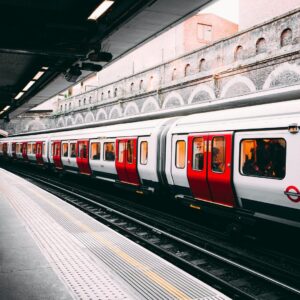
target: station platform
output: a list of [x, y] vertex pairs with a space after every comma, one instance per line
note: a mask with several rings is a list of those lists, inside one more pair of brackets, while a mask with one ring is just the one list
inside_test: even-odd
[[197, 279], [90, 217], [71, 205], [25, 180], [0, 168], [0, 299], [126, 299], [181, 299], [224, 300], [229, 298]]

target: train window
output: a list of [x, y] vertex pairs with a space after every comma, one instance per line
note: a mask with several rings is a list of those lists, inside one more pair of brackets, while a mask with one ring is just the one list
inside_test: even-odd
[[0, 143], [0, 152], [3, 152], [3, 145], [4, 144]]
[[27, 154], [31, 154], [32, 152], [32, 144], [27, 144]]
[[125, 142], [121, 142], [120, 140], [119, 145], [119, 149], [118, 153], [119, 151], [118, 156], [118, 160], [121, 164], [124, 160], [125, 148]]
[[43, 142], [42, 147], [42, 155], [45, 155], [45, 146], [46, 148], [45, 142]]
[[115, 159], [115, 143], [113, 142], [106, 142], [108, 143], [104, 143], [104, 160], [109, 161], [114, 161]]
[[212, 171], [218, 173], [223, 173], [225, 170], [225, 138], [223, 137], [214, 137], [212, 140], [212, 149], [211, 156], [212, 154], [211, 167]]
[[148, 159], [148, 142], [146, 141], [142, 141], [140, 145], [140, 163], [143, 165], [147, 165]]
[[12, 143], [12, 153], [16, 153], [16, 143]]
[[40, 154], [38, 155], [42, 154], [42, 146], [39, 142], [39, 144], [37, 144], [37, 154]]
[[36, 154], [36, 144], [34, 144], [36, 143], [32, 144], [32, 154]]
[[21, 151], [20, 152], [21, 146], [18, 142], [16, 145], [16, 153], [20, 153]]
[[198, 137], [193, 139], [193, 161], [192, 168], [195, 170], [199, 170], [199, 171], [203, 170], [204, 158], [204, 141], [202, 137]]
[[99, 142], [92, 142], [91, 145], [91, 159], [94, 160], [100, 160], [100, 151], [101, 143]]
[[285, 177], [286, 158], [286, 141], [282, 138], [274, 138], [266, 139], [259, 138], [253, 139], [242, 140], [241, 144], [240, 161], [241, 172], [243, 175], [282, 179]]
[[76, 157], [76, 144], [77, 143], [74, 142], [70, 143], [70, 146], [69, 157], [74, 158]]
[[128, 142], [127, 140], [127, 162], [131, 164], [132, 163], [133, 163], [134, 146], [134, 142], [133, 140], [129, 140]]
[[87, 145], [86, 144], [82, 142], [83, 143], [79, 143], [78, 146], [78, 153], [80, 158], [82, 158], [86, 159], [88, 154], [87, 147]]
[[68, 157], [68, 143], [63, 143], [62, 146], [62, 156], [64, 157]]
[[184, 140], [180, 140], [176, 142], [176, 167], [182, 169], [186, 168], [185, 167], [185, 163], [186, 149], [186, 142]]
[[3, 153], [7, 153], [7, 143], [4, 143], [3, 146]]

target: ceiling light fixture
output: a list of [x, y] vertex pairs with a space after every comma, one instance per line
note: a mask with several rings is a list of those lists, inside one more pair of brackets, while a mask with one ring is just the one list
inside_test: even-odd
[[43, 68], [42, 66], [42, 70], [48, 70], [49, 67], [44, 66]]
[[23, 91], [26, 91], [24, 92], [28, 91], [35, 82], [36, 81], [31, 81], [23, 88]]
[[33, 80], [37, 80], [41, 78], [43, 76], [44, 72], [45, 71], [39, 71], [33, 78]]
[[103, 1], [94, 11], [88, 18], [90, 20], [96, 20], [103, 14], [107, 11], [114, 2], [115, 1], [111, 1], [105, 0], [107, 1]]
[[10, 107], [9, 105], [7, 106], [3, 109], [3, 111], [7, 111]]
[[13, 99], [17, 100], [23, 96], [24, 92], [19, 92], [19, 94]]

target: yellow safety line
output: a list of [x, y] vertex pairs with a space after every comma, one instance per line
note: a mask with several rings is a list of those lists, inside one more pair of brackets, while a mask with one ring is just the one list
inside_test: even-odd
[[105, 245], [110, 250], [116, 254], [129, 264], [138, 269], [142, 272], [151, 280], [158, 284], [168, 292], [179, 299], [191, 299], [186, 294], [178, 289], [159, 275], [152, 271], [146, 266], [135, 259], [126, 253], [121, 249], [106, 239], [102, 237], [90, 227], [83, 223], [79, 221], [70, 214], [52, 202], [50, 200], [34, 190], [31, 189], [38, 198], [41, 198], [48, 203], [75, 224], [90, 234], [101, 243]]

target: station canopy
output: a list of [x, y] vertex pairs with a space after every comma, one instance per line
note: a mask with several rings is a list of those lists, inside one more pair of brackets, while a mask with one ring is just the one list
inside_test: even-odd
[[47, 100], [86, 77], [99, 70], [108, 62], [117, 58], [198, 11], [204, 5], [211, 0], [116, 0], [112, 1], [104, 0], [0, 0], [0, 118], [12, 118], [30, 109]]

